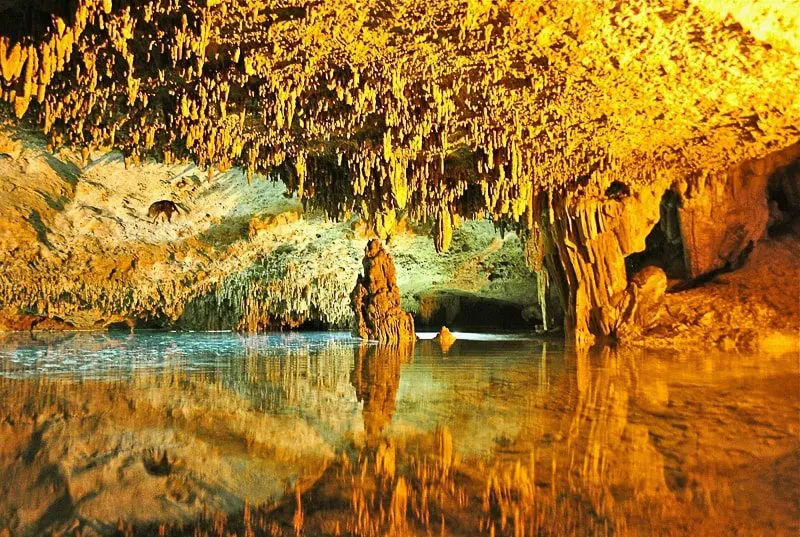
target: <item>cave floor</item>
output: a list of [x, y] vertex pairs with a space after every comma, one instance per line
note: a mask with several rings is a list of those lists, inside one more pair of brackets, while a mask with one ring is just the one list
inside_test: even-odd
[[632, 343], [649, 348], [660, 349], [690, 350], [694, 348], [715, 347], [723, 351], [751, 352], [757, 349], [776, 352], [789, 351], [800, 352], [800, 222], [796, 222], [793, 229], [776, 237], [763, 239], [756, 244], [752, 253], [741, 268], [720, 274], [694, 288], [676, 292], [668, 292], [652, 326]]
[[340, 332], [245, 336], [229, 333], [110, 333], [8, 334], [0, 344], [0, 535], [465, 535], [796, 535], [798, 530], [799, 373], [796, 353], [721, 353], [698, 348], [682, 353], [626, 348], [585, 351], [519, 334], [463, 336], [446, 351], [430, 339], [403, 348], [361, 344]]

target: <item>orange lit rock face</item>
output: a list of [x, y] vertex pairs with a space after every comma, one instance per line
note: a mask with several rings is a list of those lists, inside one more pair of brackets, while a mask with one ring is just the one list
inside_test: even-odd
[[415, 336], [413, 319], [410, 314], [404, 312], [400, 305], [400, 292], [398, 288], [394, 263], [377, 239], [371, 239], [367, 245], [363, 262], [364, 275], [359, 275], [351, 296], [351, 301], [355, 316], [353, 334], [364, 339], [376, 340], [382, 343], [394, 343], [413, 340]]
[[[732, 168], [718, 177], [705, 177], [687, 186], [679, 212], [681, 231], [687, 257], [687, 273], [691, 276], [697, 276], [729, 264], [736, 264], [738, 257], [760, 239], [764, 233], [769, 219], [768, 201], [766, 196], [768, 179], [775, 170], [800, 159], [800, 142], [760, 159], [748, 161]], [[800, 177], [795, 176], [790, 182], [800, 186]]]
[[[738, 268], [767, 230], [768, 215], [767, 184], [773, 173], [800, 157], [800, 145], [794, 144], [758, 159], [746, 161], [716, 175], [699, 174], [678, 181], [668, 175], [658, 178], [647, 186], [609, 188], [604, 192], [588, 191], [542, 196], [533, 207], [534, 217], [539, 224], [528, 236], [528, 259], [533, 269], [547, 271], [552, 284], [557, 286], [563, 301], [566, 329], [579, 341], [590, 342], [596, 339], [638, 333], [644, 319], [629, 316], [630, 308], [636, 301], [636, 288], [641, 286], [626, 273], [626, 257], [646, 249], [646, 237], [662, 218], [661, 201], [665, 192], [673, 191], [678, 199], [677, 216], [680, 228], [680, 248], [685, 259], [686, 277], [695, 277], [720, 269]], [[794, 259], [780, 260], [781, 265], [796, 266]], [[788, 182], [798, 183], [800, 176], [792, 175]]]

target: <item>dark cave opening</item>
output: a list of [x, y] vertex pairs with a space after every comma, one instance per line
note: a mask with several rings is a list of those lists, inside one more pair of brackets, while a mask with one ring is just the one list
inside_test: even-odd
[[122, 331], [131, 332], [134, 328], [134, 323], [130, 321], [119, 321], [117, 322], [113, 322], [106, 325], [106, 329], [111, 332], [112, 331], [117, 332]]
[[777, 237], [791, 232], [800, 216], [800, 158], [787, 166], [778, 169], [770, 175], [767, 185], [767, 192], [769, 211], [769, 218], [767, 232], [769, 237]]
[[[340, 327], [332, 326], [328, 323], [320, 319], [305, 319], [300, 325], [295, 328], [288, 330], [299, 331], [327, 331], [340, 329], [344, 329], [344, 327]], [[284, 329], [279, 328], [278, 330], [283, 331]]]
[[452, 290], [442, 290], [416, 298], [420, 301], [420, 312], [413, 313], [416, 330], [438, 330], [445, 325], [450, 329], [491, 331], [494, 330], [522, 330], [531, 328], [531, 314], [535, 317], [538, 310], [510, 301], [480, 296], [469, 293]]
[[8, 37], [12, 43], [17, 43], [28, 37], [32, 38], [34, 42], [39, 42], [53, 29], [53, 17], [60, 18], [70, 25], [74, 24], [78, 4], [76, 0], [7, 0], [0, 3], [0, 36]]
[[605, 192], [606, 197], [613, 199], [621, 199], [626, 197], [630, 195], [630, 189], [628, 185], [617, 180], [611, 182], [611, 183]]
[[657, 266], [664, 270], [668, 278], [675, 279], [683, 279], [687, 277], [687, 272], [684, 254], [684, 247], [681, 235], [678, 210], [680, 206], [680, 199], [677, 193], [672, 190], [667, 190], [662, 197], [660, 203], [660, 219], [646, 238], [646, 247], [644, 251], [632, 254], [625, 258], [626, 271], [628, 279], [645, 267], [651, 265]]

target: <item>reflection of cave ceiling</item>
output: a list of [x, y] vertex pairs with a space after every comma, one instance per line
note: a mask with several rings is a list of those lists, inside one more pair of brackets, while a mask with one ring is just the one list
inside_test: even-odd
[[[0, 55], [3, 97], [20, 116], [36, 117], [56, 145], [66, 143], [90, 149], [115, 145], [132, 157], [189, 158], [220, 169], [237, 164], [258, 172], [279, 171], [292, 189], [314, 199], [333, 213], [365, 208], [370, 212], [408, 207], [416, 218], [454, 210], [466, 214], [488, 207], [491, 214], [522, 218], [533, 192], [556, 185], [605, 184], [616, 178], [644, 181], [669, 171], [717, 170], [796, 141], [800, 131], [800, 0], [541, 0], [492, 2], [484, 0], [123, 0], [22, 1], [0, 0]], [[42, 13], [62, 13], [42, 28]]]

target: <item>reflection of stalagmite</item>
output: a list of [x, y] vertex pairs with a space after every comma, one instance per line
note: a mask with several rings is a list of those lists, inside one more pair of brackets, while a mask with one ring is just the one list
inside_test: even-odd
[[363, 411], [364, 427], [368, 439], [375, 439], [390, 421], [394, 412], [397, 393], [399, 385], [401, 364], [409, 359], [413, 348], [413, 342], [399, 345], [382, 345], [374, 346], [362, 345], [355, 350], [355, 363], [351, 378], [351, 382], [355, 388], [358, 400], [363, 402]]

